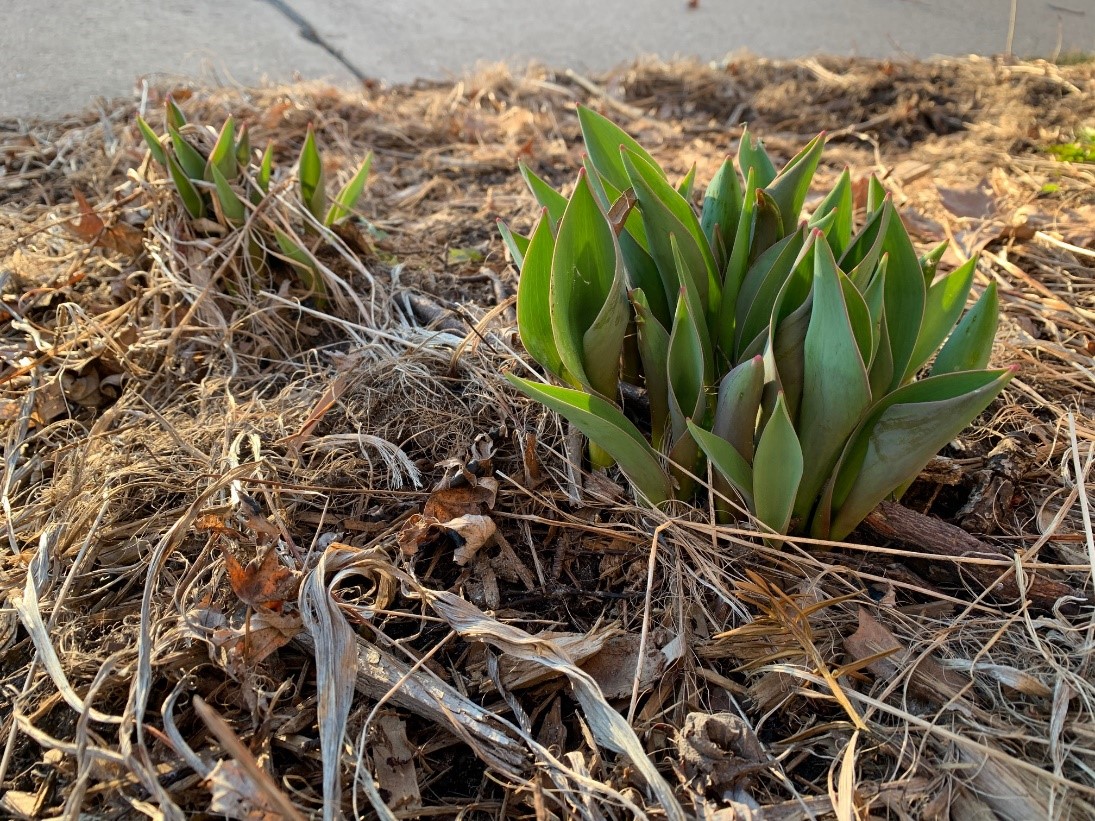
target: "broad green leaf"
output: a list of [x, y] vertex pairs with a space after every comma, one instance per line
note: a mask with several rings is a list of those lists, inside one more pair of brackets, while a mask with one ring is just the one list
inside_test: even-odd
[[885, 310], [883, 305], [879, 322], [879, 332], [875, 347], [875, 354], [870, 368], [869, 382], [873, 400], [884, 396], [893, 380], [893, 363]]
[[980, 369], [986, 366], [990, 358], [999, 317], [999, 309], [996, 282], [990, 282], [976, 303], [961, 320], [937, 356], [931, 372], [933, 376], [955, 372]]
[[644, 291], [637, 289], [629, 294], [635, 313], [639, 352], [643, 367], [645, 384], [650, 410], [652, 444], [656, 450], [662, 452], [669, 418], [669, 393], [668, 368], [669, 332], [653, 314]]
[[670, 479], [660, 465], [656, 453], [638, 430], [615, 406], [601, 398], [578, 390], [540, 384], [507, 373], [506, 379], [522, 392], [560, 414], [611, 455], [638, 494], [654, 506], [672, 497]]
[[[706, 312], [711, 310], [721, 289], [720, 278], [708, 243], [692, 207], [642, 156], [629, 152], [622, 150], [622, 160], [632, 186], [640, 204], [642, 219], [653, 257], [665, 276], [663, 265], [676, 267], [669, 241], [669, 236], [676, 236], [682, 254], [698, 290]], [[667, 297], [674, 301], [674, 294], [667, 289]]]
[[914, 351], [905, 372], [903, 381], [909, 380], [937, 350], [954, 328], [965, 306], [972, 284], [977, 261], [975, 256], [957, 269], [930, 286], [927, 293], [924, 317]]
[[273, 153], [273, 143], [269, 142], [261, 160], [259, 172], [257, 179], [257, 184], [263, 193], [268, 193], [272, 173]]
[[873, 174], [869, 177], [867, 190], [866, 209], [868, 214], [874, 213], [881, 207], [887, 196], [887, 192], [876, 176]]
[[499, 217], [496, 224], [506, 246], [510, 253], [515, 265], [520, 269], [523, 265], [523, 261], [531, 239], [512, 231]]
[[[618, 189], [600, 175], [596, 170], [587, 153], [583, 157], [583, 167], [586, 171], [589, 182], [598, 200], [606, 211], [628, 191], [633, 198], [635, 192], [629, 187], [622, 190]], [[631, 207], [625, 223], [625, 231], [617, 235], [621, 237], [628, 235], [649, 255], [649, 244], [639, 209]]]
[[753, 469], [732, 444], [712, 432], [704, 430], [689, 420], [688, 429], [690, 434], [716, 470], [742, 498], [748, 508], [754, 509], [753, 488]]
[[1011, 369], [992, 371], [968, 371], [934, 376], [898, 389], [884, 399], [869, 415], [843, 462], [836, 483], [837, 491], [834, 495], [832, 523], [828, 535], [815, 531], [815, 535], [841, 539], [851, 532], [876, 505], [897, 488], [914, 478], [933, 456], [964, 429], [1000, 392], [1016, 372]]
[[212, 165], [210, 168], [215, 186], [216, 202], [224, 218], [230, 225], [237, 226], [242, 225], [247, 219], [247, 208], [216, 165]]
[[214, 182], [212, 170], [215, 166], [226, 180], [235, 179], [238, 172], [238, 165], [236, 155], [235, 128], [235, 119], [229, 115], [223, 126], [205, 164], [203, 171], [203, 178], [209, 182]]
[[137, 120], [138, 129], [149, 148], [152, 156], [160, 165], [166, 167], [167, 163], [163, 146], [159, 138], [150, 126], [142, 117], [138, 115]]
[[717, 338], [721, 351], [727, 359], [733, 361], [735, 356], [736, 322], [737, 305], [742, 284], [748, 269], [755, 213], [756, 194], [754, 172], [750, 171], [746, 180], [745, 193], [730, 255], [723, 277], [721, 302], [717, 326]]
[[701, 228], [709, 243], [719, 271], [725, 271], [728, 260], [727, 254], [732, 247], [735, 232], [740, 219], [743, 197], [740, 180], [731, 159], [727, 156], [710, 182], [705, 193], [701, 218]]
[[872, 316], [862, 294], [857, 290], [848, 277], [838, 271], [838, 277], [840, 281], [851, 325], [862, 360], [868, 369], [872, 360], [875, 343], [873, 329]]
[[803, 474], [804, 456], [797, 436], [788, 414], [782, 395], [777, 398], [775, 409], [759, 438], [753, 468], [753, 489], [755, 514], [760, 521], [777, 533], [786, 534]]
[[553, 225], [557, 224], [566, 209], [568, 199], [558, 192], [533, 172], [525, 163], [521, 162], [519, 166], [520, 173], [539, 204], [546, 209]]
[[173, 153], [165, 153], [168, 170], [186, 210], [191, 217], [197, 219], [205, 216], [205, 206], [202, 196], [185, 172], [180, 166]]
[[764, 364], [762, 356], [756, 356], [731, 369], [722, 379], [719, 386], [711, 432], [716, 436], [729, 443], [746, 462], [751, 462], [754, 454], [754, 444], [759, 412], [764, 386]]
[[804, 345], [804, 364], [803, 387], [798, 427], [805, 466], [794, 515], [803, 519], [809, 516], [818, 494], [829, 477], [850, 433], [854, 430], [871, 401], [868, 373], [858, 346], [833, 255], [822, 235], [815, 234], [814, 255], [813, 307]]
[[[809, 326], [812, 309], [812, 297], [808, 297], [783, 319], [778, 318], [784, 302], [792, 302], [781, 295], [773, 311], [775, 329], [774, 338], [770, 338], [765, 349], [765, 364], [772, 372], [772, 379], [766, 387], [766, 394], [763, 399], [766, 416], [770, 414], [776, 398], [770, 395], [771, 391], [782, 392], [789, 416], [793, 420], [798, 418], [805, 372], [805, 362], [804, 345]], [[787, 282], [785, 294], [791, 290], [791, 281]]]
[[206, 160], [199, 151], [189, 144], [175, 128], [169, 126], [168, 131], [171, 138], [173, 151], [179, 166], [189, 179], [196, 181], [203, 180]]
[[930, 286], [935, 277], [939, 263], [944, 255], [949, 244], [945, 239], [933, 249], [919, 258], [920, 264], [924, 273], [925, 283]]
[[348, 217], [356, 205], [362, 194], [367, 181], [373, 159], [373, 153], [369, 152], [359, 169], [339, 192], [324, 218], [324, 225], [329, 227]]
[[878, 262], [882, 254], [890, 221], [897, 218], [894, 214], [892, 203], [888, 199], [882, 208], [870, 217], [858, 234], [853, 238], [839, 261], [839, 266], [852, 280], [861, 291], [865, 289], [876, 271]]
[[777, 242], [758, 257], [745, 277], [738, 298], [735, 341], [737, 351], [770, 323], [775, 300], [794, 270], [805, 241], [804, 231], [796, 231]]
[[299, 243], [296, 239], [275, 226], [274, 234], [281, 251], [292, 263], [306, 289], [315, 294], [317, 303], [322, 306], [326, 304], [326, 285], [316, 266], [314, 259]]
[[550, 287], [552, 264], [555, 241], [552, 235], [549, 216], [545, 210], [535, 225], [531, 239], [527, 243], [518, 283], [517, 306], [518, 327], [521, 340], [529, 354], [544, 368], [566, 382], [565, 372], [554, 337], [550, 312]]
[[[713, 373], [714, 359], [711, 338], [705, 319], [705, 305], [693, 279], [688, 275], [685, 269], [686, 262], [682, 254], [676, 236], [672, 235], [669, 239], [677, 272], [678, 279], [682, 284], [680, 291], [687, 303], [690, 320], [696, 322], [699, 336], [704, 367], [703, 381], [705, 385], [713, 383], [715, 378]], [[674, 328], [677, 320], [675, 311]]]
[[236, 143], [235, 154], [238, 167], [245, 170], [248, 168], [252, 159], [249, 129], [245, 123], [240, 129]]
[[760, 139], [754, 139], [745, 126], [739, 143], [738, 158], [738, 166], [746, 179], [751, 171], [754, 175], [755, 185], [759, 188], [765, 188], [776, 178], [776, 170]]
[[787, 228], [793, 230], [793, 225], [785, 227], [778, 205], [763, 189], [757, 189], [754, 223], [750, 251], [750, 261], [757, 259], [761, 253], [770, 247], [789, 232]]
[[552, 262], [549, 296], [550, 314], [555, 340], [563, 366], [582, 384], [606, 396], [613, 396], [616, 390], [620, 354], [626, 329], [628, 312], [621, 260], [616, 248], [616, 238], [589, 185], [586, 175], [582, 170], [573, 194], [559, 223]]
[[172, 129], [179, 130], [185, 125], [187, 121], [183, 113], [170, 95], [166, 98], [165, 111], [165, 121], [167, 128]]
[[310, 124], [299, 157], [298, 170], [301, 200], [304, 205], [318, 221], [326, 217], [327, 206], [323, 164], [316, 143], [313, 129]]
[[850, 170], [846, 167], [840, 176], [836, 184], [816, 208], [809, 227], [813, 227], [816, 221], [835, 211], [835, 219], [831, 227], [826, 232], [828, 241], [837, 259], [841, 259], [851, 240], [854, 224], [854, 207], [851, 186]]
[[[631, 287], [642, 289], [648, 300], [651, 312], [667, 331], [672, 323], [672, 311], [667, 296], [667, 287], [663, 280], [657, 264], [635, 239], [629, 228], [619, 235], [618, 241]], [[632, 212], [628, 219], [629, 224], [631, 219], [640, 216]]]
[[701, 327], [704, 319], [693, 312], [686, 291], [682, 288], [678, 301], [668, 349], [668, 373], [670, 421], [673, 440], [669, 453], [670, 457], [682, 470], [673, 465], [669, 467], [678, 482], [681, 499], [691, 495], [695, 480], [684, 471], [695, 473], [698, 447], [688, 432], [687, 421], [691, 419], [702, 423], [706, 414], [706, 383], [711, 367], [705, 356], [706, 329]]
[[891, 355], [893, 360], [894, 376], [890, 386], [891, 391], [903, 382], [911, 362], [924, 317], [926, 290], [923, 275], [916, 252], [900, 219], [895, 215], [889, 222], [883, 247], [889, 258], [886, 277], [885, 303]]
[[585, 144], [591, 161], [601, 176], [620, 192], [631, 186], [621, 155], [621, 147], [640, 157], [661, 176], [665, 176], [657, 162], [628, 134], [606, 118], [586, 107], [578, 105], [578, 117]]
[[824, 134], [820, 134], [812, 140], [794, 157], [788, 163], [765, 189], [778, 208], [784, 226], [796, 226], [825, 144]]
[[696, 176], [697, 167], [694, 162], [689, 171], [676, 187], [677, 192], [687, 201], [691, 203], [691, 198]]

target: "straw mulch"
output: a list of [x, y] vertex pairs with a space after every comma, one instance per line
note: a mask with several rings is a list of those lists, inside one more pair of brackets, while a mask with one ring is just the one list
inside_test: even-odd
[[[0, 814], [12, 817], [459, 818], [1088, 818], [1095, 814], [1094, 545], [1086, 484], [1095, 440], [1095, 192], [1093, 167], [1058, 162], [1043, 150], [1095, 121], [1092, 67], [969, 61], [904, 63], [740, 60], [717, 66], [641, 63], [592, 80], [565, 72], [489, 70], [455, 83], [343, 91], [309, 84], [250, 90], [177, 86], [52, 122], [0, 123], [0, 435], [3, 439], [0, 583]], [[1004, 310], [994, 364], [1021, 367], [1005, 395], [931, 466], [902, 503], [979, 538], [963, 557], [936, 556], [881, 514], [846, 544], [790, 542], [778, 551], [757, 542], [748, 523], [716, 528], [704, 507], [655, 512], [630, 505], [619, 475], [584, 475], [565, 425], [507, 388], [499, 372], [529, 370], [514, 329], [515, 273], [493, 226], [499, 216], [526, 230], [537, 212], [516, 171], [521, 159], [558, 186], [570, 185], [581, 160], [575, 101], [603, 109], [676, 173], [707, 179], [747, 122], [783, 160], [822, 128], [830, 132], [819, 187], [850, 165], [856, 178], [879, 173], [923, 247], [951, 239], [947, 269], [980, 249], [977, 289], [998, 282]], [[192, 120], [218, 126], [229, 113], [250, 124], [254, 146], [273, 140], [287, 168], [312, 121], [330, 162], [327, 177], [344, 180], [370, 148], [377, 158], [357, 222], [322, 259], [329, 300], [310, 298], [285, 269], [254, 278], [241, 265], [239, 236], [195, 231], [143, 147], [134, 122], [140, 104], [155, 121], [170, 89]], [[296, 209], [288, 179], [270, 209]]]

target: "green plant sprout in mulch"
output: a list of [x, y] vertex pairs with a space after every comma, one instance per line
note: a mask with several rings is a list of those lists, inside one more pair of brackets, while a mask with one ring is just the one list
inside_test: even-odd
[[[540, 68], [518, 76], [497, 68], [450, 83], [338, 90], [317, 83], [243, 89], [174, 86], [52, 122], [0, 123], [0, 817], [645, 819], [1085, 818], [1095, 814], [1091, 487], [1095, 436], [1095, 197], [1088, 164], [1060, 162], [1044, 151], [1095, 120], [1095, 67], [970, 60], [906, 63], [822, 58], [789, 62], [637, 63], [591, 79]], [[926, 403], [897, 401], [966, 378], [982, 393], [925, 439], [913, 464], [881, 464], [870, 443], [915, 444], [887, 412], [928, 419]], [[817, 367], [839, 388], [832, 436], [808, 444], [807, 395]], [[611, 425], [572, 424], [528, 393], [596, 405]], [[863, 519], [852, 493], [883, 494], [898, 489]], [[791, 496], [797, 443], [804, 478]]]
[[1077, 131], [1076, 139], [1070, 142], [1053, 144], [1046, 147], [1046, 151], [1058, 160], [1063, 162], [1082, 163], [1095, 163], [1095, 128], [1083, 127]]

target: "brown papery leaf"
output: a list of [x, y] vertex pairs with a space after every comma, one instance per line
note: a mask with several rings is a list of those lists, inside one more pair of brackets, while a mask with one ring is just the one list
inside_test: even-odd
[[77, 238], [94, 246], [130, 256], [137, 256], [143, 249], [143, 231], [127, 223], [117, 222], [108, 228], [80, 191], [76, 190], [74, 194], [80, 210], [80, 219], [65, 223], [67, 230]]
[[270, 548], [244, 566], [229, 551], [224, 551], [230, 585], [240, 600], [254, 607], [279, 610], [286, 600], [292, 596], [295, 583], [292, 570], [282, 564], [275, 550]]

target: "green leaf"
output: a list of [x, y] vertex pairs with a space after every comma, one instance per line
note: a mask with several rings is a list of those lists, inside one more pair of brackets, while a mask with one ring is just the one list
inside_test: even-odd
[[373, 153], [369, 152], [362, 164], [353, 176], [339, 192], [324, 219], [324, 225], [329, 227], [347, 218], [355, 207], [362, 194], [367, 181], [373, 159]]
[[628, 310], [622, 263], [614, 234], [603, 211], [598, 204], [583, 170], [558, 227], [553, 259], [549, 293], [550, 315], [556, 343], [563, 366], [581, 383], [605, 396], [614, 396], [617, 386], [620, 356], [628, 319]]
[[869, 177], [867, 190], [866, 209], [868, 214], [874, 213], [881, 207], [887, 196], [887, 192], [876, 176], [873, 174]]
[[300, 153], [298, 167], [301, 202], [317, 220], [322, 220], [326, 215], [327, 207], [323, 165], [315, 140], [313, 127], [309, 125], [305, 140]]
[[252, 159], [251, 151], [250, 136], [248, 127], [245, 123], [240, 129], [236, 144], [235, 154], [237, 163], [239, 167], [245, 170], [248, 168]]
[[[750, 261], [755, 260], [763, 252], [789, 233], [786, 229], [778, 206], [774, 199], [763, 190], [757, 188], [754, 223], [750, 251]], [[789, 227], [793, 230], [793, 222]]]
[[923, 255], [918, 259], [924, 273], [925, 283], [930, 286], [935, 277], [939, 263], [944, 255], [949, 244], [945, 239], [931, 251]]
[[669, 392], [668, 369], [669, 332], [652, 313], [644, 291], [636, 289], [629, 294], [635, 313], [639, 352], [642, 363], [647, 397], [650, 406], [651, 438], [654, 448], [659, 451], [663, 450], [669, 414]]
[[936, 351], [954, 328], [965, 306], [972, 284], [977, 262], [975, 256], [954, 271], [933, 284], [928, 289], [923, 321], [914, 351], [905, 372], [903, 381], [909, 380]]
[[233, 117], [229, 116], [225, 122], [210, 153], [203, 170], [203, 178], [209, 182], [214, 182], [212, 170], [215, 166], [225, 179], [235, 179], [238, 172], [235, 137], [235, 122]]
[[779, 395], [774, 411], [760, 436], [753, 465], [753, 489], [755, 513], [759, 521], [777, 533], [783, 534], [787, 532], [803, 472], [804, 458], [797, 435], [789, 417], [783, 397]]
[[496, 224], [506, 246], [510, 253], [515, 265], [520, 269], [523, 265], [523, 261], [527, 251], [530, 242], [529, 238], [514, 232], [499, 217]]
[[897, 488], [912, 480], [935, 454], [956, 436], [989, 405], [1014, 375], [1014, 369], [993, 371], [966, 371], [931, 377], [895, 390], [873, 409], [857, 434], [839, 470], [833, 502], [834, 512], [828, 534], [818, 527], [813, 528], [816, 536], [841, 539], [851, 532], [876, 505]]
[[745, 125], [739, 142], [738, 161], [738, 166], [747, 180], [751, 171], [754, 175], [755, 185], [759, 188], [765, 188], [776, 178], [776, 170], [761, 141], [753, 138]]
[[566, 209], [568, 201], [566, 197], [558, 192], [533, 172], [524, 162], [519, 162], [519, 168], [520, 172], [528, 187], [542, 208], [546, 209], [553, 226], [558, 223]]
[[263, 193], [268, 193], [272, 173], [273, 151], [273, 143], [269, 142], [261, 160], [259, 172], [257, 180], [257, 184]]
[[999, 309], [996, 283], [991, 281], [980, 297], [959, 323], [936, 358], [931, 372], [933, 376], [961, 371], [975, 370], [985, 367], [990, 359], [999, 316]]
[[732, 369], [721, 379], [711, 431], [714, 435], [729, 443], [746, 462], [751, 462], [754, 455], [754, 443], [761, 401], [764, 388], [764, 366], [763, 357], [755, 356]]
[[693, 164], [685, 176], [680, 182], [676, 188], [677, 191], [685, 200], [690, 202], [695, 181], [697, 168], [696, 162]]
[[732, 246], [736, 229], [740, 219], [743, 197], [740, 180], [731, 159], [727, 156], [710, 182], [705, 193], [700, 223], [703, 232], [713, 253], [718, 271], [724, 271], [729, 260], [727, 255]]
[[840, 176], [837, 183], [816, 208], [809, 227], [813, 227], [818, 220], [835, 211], [835, 220], [826, 233], [828, 241], [836, 257], [840, 260], [850, 243], [854, 225], [854, 206], [851, 187], [850, 170], [846, 167]]
[[213, 164], [210, 168], [216, 188], [216, 202], [226, 222], [231, 225], [236, 226], [242, 225], [246, 221], [247, 213], [246, 207], [217, 166]]
[[552, 264], [555, 243], [550, 224], [550, 217], [545, 210], [534, 227], [532, 237], [527, 243], [518, 283], [517, 306], [518, 327], [521, 340], [529, 354], [544, 368], [566, 382], [565, 371], [555, 342], [550, 313], [550, 288]]
[[199, 151], [189, 144], [175, 128], [169, 126], [168, 131], [171, 138], [174, 154], [179, 166], [189, 179], [195, 181], [203, 180], [206, 160]]
[[326, 285], [316, 266], [314, 259], [294, 238], [275, 226], [274, 234], [281, 251], [290, 261], [298, 273], [305, 288], [316, 295], [316, 302], [321, 306], [326, 305]]
[[170, 95], [166, 98], [165, 111], [165, 122], [168, 129], [180, 130], [187, 122], [186, 117]]
[[873, 329], [872, 315], [862, 294], [857, 290], [848, 277], [838, 270], [837, 274], [840, 281], [853, 333], [864, 365], [869, 368], [873, 356], [875, 343]]
[[839, 261], [839, 268], [847, 274], [861, 291], [865, 289], [875, 273], [878, 262], [882, 254], [890, 221], [896, 219], [891, 202], [887, 200], [882, 208], [873, 214], [848, 246]]
[[165, 153], [168, 170], [186, 210], [191, 217], [197, 219], [203, 217], [205, 213], [205, 206], [202, 196], [181, 167], [173, 154]]
[[818, 494], [831, 473], [848, 437], [860, 421], [871, 400], [868, 373], [859, 349], [833, 255], [822, 234], [814, 233], [814, 258], [813, 307], [804, 345], [803, 389], [798, 427], [806, 470], [803, 477], [795, 507], [795, 515], [804, 519], [809, 516]]
[[723, 277], [721, 302], [717, 326], [717, 338], [720, 349], [727, 359], [733, 361], [735, 353], [736, 323], [737, 304], [739, 300], [740, 290], [748, 269], [755, 213], [754, 174], [751, 170], [746, 178], [745, 193], [729, 260]]
[[167, 164], [163, 146], [158, 136], [144, 119], [138, 115], [137, 120], [138, 129], [149, 148], [152, 156], [160, 165], [166, 168]]
[[661, 467], [656, 454], [637, 429], [615, 406], [601, 398], [578, 390], [540, 384], [507, 373], [506, 379], [522, 392], [562, 415], [611, 456], [639, 495], [653, 505], [666, 501], [672, 494], [669, 477]]
[[891, 355], [893, 360], [894, 376], [889, 389], [894, 390], [905, 380], [907, 371], [910, 366], [924, 316], [926, 297], [926, 288], [919, 260], [901, 220], [895, 216], [889, 220], [883, 249], [889, 256], [886, 281], [885, 303]]
[[665, 175], [655, 160], [631, 137], [608, 119], [586, 107], [578, 105], [579, 122], [590, 159], [600, 175], [620, 192], [631, 186], [621, 155], [621, 147], [640, 157], [664, 179]]
[[717, 297], [721, 289], [719, 276], [712, 253], [691, 205], [658, 173], [658, 169], [645, 162], [641, 155], [632, 153], [624, 149], [622, 153], [622, 161], [641, 208], [642, 219], [653, 256], [665, 282], [667, 298], [674, 304], [676, 288], [670, 289], [671, 280], [678, 278], [667, 276], [667, 271], [675, 271], [677, 267], [670, 243], [670, 236], [676, 236], [681, 252], [707, 312], [712, 310], [712, 299]]
[[777, 242], [758, 257], [746, 275], [738, 296], [736, 324], [736, 351], [740, 353], [741, 349], [770, 323], [773, 303], [794, 270], [805, 242], [804, 232], [797, 231]]
[[788, 163], [769, 185], [765, 186], [765, 190], [775, 203], [780, 213], [783, 225], [788, 227], [797, 225], [805, 199], [825, 145], [825, 135], [821, 134], [816, 137], [794, 157]]
[[753, 486], [753, 470], [748, 463], [729, 442], [715, 434], [707, 431], [689, 420], [688, 430], [693, 439], [715, 468], [742, 498], [748, 508], [754, 509]]

